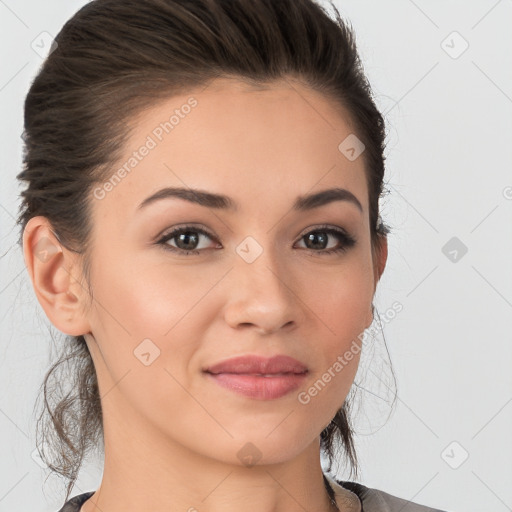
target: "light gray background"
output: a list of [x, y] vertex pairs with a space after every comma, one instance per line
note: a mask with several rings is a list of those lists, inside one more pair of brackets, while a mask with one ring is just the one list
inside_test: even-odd
[[[383, 329], [398, 382], [398, 398], [393, 415], [369, 391], [385, 390], [378, 356], [363, 393], [366, 406], [359, 419], [357, 447], [363, 469], [361, 482], [401, 497], [451, 511], [512, 510], [512, 263], [512, 57], [512, 0], [453, 1], [439, 0], [337, 1], [337, 5], [354, 26], [366, 70], [388, 123], [387, 178], [390, 193], [382, 203], [383, 217], [392, 227], [388, 265], [377, 292], [376, 304], [382, 315], [397, 300], [404, 309]], [[35, 448], [33, 407], [40, 383], [49, 364], [49, 325], [35, 297], [16, 241], [18, 234], [15, 224], [19, 190], [15, 177], [21, 167], [22, 104], [30, 83], [43, 59], [30, 46], [43, 31], [55, 36], [66, 20], [86, 2], [75, 0], [24, 1], [0, 0], [1, 54], [0, 82], [1, 138], [0, 236], [1, 240], [0, 314], [2, 335], [0, 349], [0, 511], [56, 511], [63, 504], [62, 488], [54, 477], [43, 483], [46, 473], [31, 456]], [[96, 489], [101, 477], [101, 467], [92, 463], [86, 467], [72, 495]], [[467, 247], [467, 253], [453, 262], [441, 250], [453, 236]], [[374, 344], [384, 347], [381, 334]], [[469, 46], [460, 56], [466, 40]]]

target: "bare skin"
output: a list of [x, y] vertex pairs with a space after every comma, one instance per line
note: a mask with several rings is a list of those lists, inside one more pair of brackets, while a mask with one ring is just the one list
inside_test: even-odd
[[[337, 147], [353, 130], [346, 115], [325, 97], [295, 82], [281, 81], [261, 90], [235, 80], [221, 79], [202, 89], [167, 99], [138, 116], [117, 170], [151, 137], [157, 143], [122, 180], [91, 197], [92, 221], [90, 284], [94, 298], [90, 300], [77, 255], [60, 245], [45, 217], [32, 218], [24, 233], [24, 258], [38, 298], [50, 321], [63, 333], [85, 336], [97, 372], [103, 411], [105, 447], [104, 473], [100, 487], [82, 507], [81, 512], [176, 512], [180, 511], [325, 512], [333, 510], [322, 479], [319, 436], [347, 397], [359, 363], [359, 336], [372, 322], [371, 302], [387, 259], [386, 241], [373, 253], [370, 241], [368, 194], [363, 157], [350, 161]], [[279, 398], [263, 400], [246, 397], [216, 384], [202, 371], [206, 366], [231, 357], [249, 354], [291, 356], [306, 364], [309, 372], [301, 387]], [[194, 188], [231, 197], [238, 205], [238, 211], [201, 206], [178, 198], [160, 199], [138, 209], [142, 201], [164, 187]], [[292, 209], [295, 198], [335, 187], [349, 190], [362, 205], [341, 199], [303, 212]], [[186, 255], [178, 236], [159, 244], [160, 235], [192, 223], [210, 234], [194, 233], [199, 237], [193, 253]], [[338, 253], [325, 254], [328, 249], [343, 247], [344, 241], [328, 231], [325, 245], [307, 243], [305, 234], [326, 232], [324, 226], [343, 229], [357, 241]], [[155, 129], [193, 96], [197, 103], [160, 141]], [[360, 511], [358, 499], [351, 492], [336, 485], [339, 510]], [[305, 404], [297, 398], [321, 378], [326, 385]], [[36, 254], [36, 246], [45, 237], [55, 248], [43, 262]], [[332, 376], [333, 364], [350, 349], [354, 355]], [[245, 447], [257, 460], [249, 466], [238, 452]], [[262, 251], [250, 264], [244, 255]], [[331, 379], [321, 377], [331, 368]]]

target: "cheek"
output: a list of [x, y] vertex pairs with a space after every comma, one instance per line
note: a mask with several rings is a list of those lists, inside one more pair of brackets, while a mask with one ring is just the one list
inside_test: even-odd
[[212, 283], [198, 280], [190, 272], [184, 273], [177, 268], [138, 265], [134, 262], [119, 259], [116, 265], [99, 265], [90, 271], [95, 300], [91, 326], [100, 351], [92, 349], [95, 364], [106, 395], [106, 406], [117, 410], [119, 404], [129, 404], [145, 416], [155, 416], [155, 410], [164, 422], [180, 408], [186, 408], [191, 396], [183, 390], [191, 387], [188, 364], [201, 341], [201, 333], [206, 330], [200, 300], [216, 280], [215, 275], [209, 275]]
[[[323, 362], [315, 370], [315, 379], [320, 379], [317, 388], [323, 390], [325, 385], [324, 404], [328, 403], [333, 412], [341, 405], [353, 382], [359, 363], [363, 336], [372, 319], [371, 308], [373, 296], [373, 275], [371, 271], [371, 259], [365, 264], [355, 258], [353, 264], [345, 266], [338, 272], [318, 278], [305, 296], [307, 302], [316, 318], [317, 337], [322, 341], [315, 345], [317, 360]], [[314, 335], [310, 333], [310, 338], [315, 339]]]
[[314, 314], [318, 315], [319, 323], [323, 325], [325, 332], [329, 334], [327, 346], [331, 347], [343, 344], [362, 333], [371, 319], [371, 309], [374, 289], [373, 276], [370, 261], [364, 263], [353, 258], [354, 264], [341, 265], [339, 272], [322, 274], [318, 274], [313, 285], [309, 284], [304, 295], [306, 303], [310, 306]]
[[[319, 319], [316, 324], [320, 341], [315, 348], [315, 360], [318, 361], [310, 380], [297, 398], [303, 418], [318, 418], [310, 426], [312, 435], [326, 427], [343, 403], [351, 388], [358, 368], [361, 352], [364, 348], [362, 342], [364, 331], [368, 323], [368, 312], [371, 307], [371, 290], [363, 279], [359, 280], [353, 275], [352, 279], [332, 283], [329, 296], [323, 295], [318, 292], [311, 296], [312, 303], [320, 305], [317, 312]], [[311, 334], [310, 339], [316, 339]]]
[[197, 317], [196, 312], [201, 310], [201, 300], [222, 276], [222, 272], [212, 268], [209, 272], [196, 272], [192, 269], [187, 269], [178, 264], [154, 265], [128, 258], [113, 258], [119, 262], [109, 268], [105, 266], [97, 268], [93, 280], [95, 295], [104, 307], [96, 308], [103, 319], [103, 325], [112, 325], [116, 330], [121, 326], [135, 339], [149, 337], [162, 338], [170, 334], [191, 316]]
[[[121, 389], [125, 389], [128, 397], [140, 404], [147, 400], [152, 403], [183, 392], [177, 381], [186, 387], [190, 387], [191, 368], [196, 362], [193, 355], [200, 349], [205, 333], [214, 320], [216, 309], [212, 305], [209, 294], [225, 273], [224, 269], [216, 267], [207, 272], [199, 272], [178, 264], [166, 264], [148, 265], [134, 259], [114, 257], [109, 261], [118, 261], [115, 265], [98, 265], [90, 273], [96, 300], [91, 324], [93, 333], [101, 348], [101, 353], [96, 356], [98, 372], [103, 374], [106, 383], [122, 381]], [[151, 398], [143, 394], [151, 390]]]

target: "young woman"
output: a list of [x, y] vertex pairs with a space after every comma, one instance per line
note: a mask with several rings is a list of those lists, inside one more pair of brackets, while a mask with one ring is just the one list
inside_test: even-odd
[[[94, 0], [65, 24], [26, 98], [24, 169], [18, 177], [26, 183], [19, 220], [26, 265], [38, 299], [51, 323], [68, 336], [61, 357], [47, 375], [46, 383], [61, 364], [73, 364], [74, 393], [57, 400], [58, 392], [44, 389], [49, 421], [43, 430], [42, 456], [52, 470], [70, 479], [62, 512], [293, 511], [426, 511], [435, 510], [350, 481], [336, 480], [322, 471], [321, 450], [333, 462], [341, 445], [344, 459], [357, 476], [348, 397], [364, 346], [364, 332], [373, 323], [373, 297], [387, 260], [387, 228], [379, 216], [379, 198], [383, 190], [385, 126], [362, 70], [352, 33], [335, 10], [336, 21], [313, 0]], [[101, 444], [105, 458], [101, 487], [68, 499], [86, 451]], [[48, 442], [51, 430], [60, 443]]]

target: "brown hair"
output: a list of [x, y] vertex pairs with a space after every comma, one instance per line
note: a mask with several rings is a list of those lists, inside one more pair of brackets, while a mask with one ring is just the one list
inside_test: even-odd
[[[335, 19], [314, 0], [94, 0], [83, 7], [66, 23], [56, 38], [56, 45], [35, 77], [25, 100], [23, 169], [17, 178], [26, 182], [18, 220], [22, 233], [29, 219], [39, 215], [47, 217], [60, 243], [82, 256], [84, 275], [88, 283], [88, 241], [90, 234], [90, 192], [94, 183], [100, 183], [111, 174], [111, 166], [119, 158], [129, 132], [128, 122], [145, 107], [157, 101], [220, 77], [233, 77], [252, 83], [266, 84], [279, 79], [293, 78], [321, 93], [348, 112], [358, 138], [365, 144], [364, 158], [369, 196], [372, 250], [376, 249], [389, 231], [379, 217], [379, 199], [383, 192], [385, 129], [383, 117], [376, 107], [356, 49], [355, 36], [332, 3]], [[62, 346], [60, 356], [47, 373], [43, 382], [44, 408], [38, 421], [43, 440], [41, 456], [51, 470], [69, 479], [66, 500], [69, 496], [87, 451], [97, 446], [102, 433], [102, 411], [95, 369], [83, 336], [70, 336]], [[353, 472], [358, 475], [348, 398], [321, 434], [321, 447], [332, 466], [336, 439], [340, 440]], [[69, 393], [62, 390], [63, 380], [57, 376], [57, 370], [68, 368]], [[46, 448], [54, 452], [53, 458], [46, 454]]]

